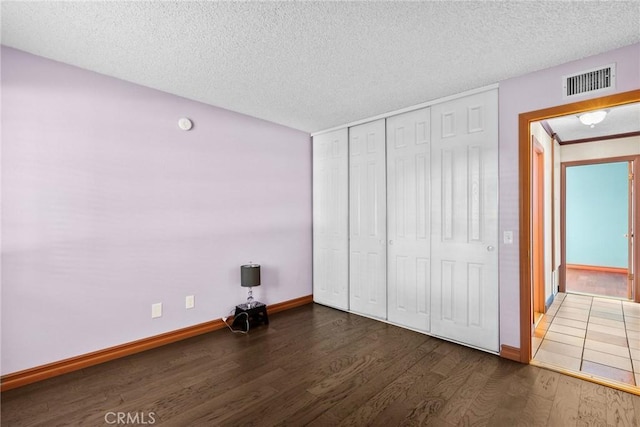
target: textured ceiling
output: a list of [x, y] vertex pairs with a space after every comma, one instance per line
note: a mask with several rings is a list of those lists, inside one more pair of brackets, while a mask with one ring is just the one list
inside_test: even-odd
[[604, 120], [592, 128], [581, 123], [579, 119], [579, 115], [568, 115], [546, 120], [546, 122], [553, 132], [559, 137], [561, 141], [566, 142], [577, 140], [596, 138], [606, 136], [635, 133], [640, 132], [640, 102], [611, 108], [606, 110], [608, 113]]
[[640, 41], [640, 1], [576, 2], [248, 2], [2, 2], [2, 44], [56, 60], [199, 101], [312, 132], [472, 89]]

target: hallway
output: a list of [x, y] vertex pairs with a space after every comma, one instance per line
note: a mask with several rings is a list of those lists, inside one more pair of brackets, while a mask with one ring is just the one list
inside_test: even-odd
[[548, 365], [568, 371], [588, 375], [628, 387], [633, 386], [640, 392], [640, 304], [627, 301], [582, 295], [558, 293], [553, 303], [536, 328], [532, 344], [533, 360], [543, 365]]

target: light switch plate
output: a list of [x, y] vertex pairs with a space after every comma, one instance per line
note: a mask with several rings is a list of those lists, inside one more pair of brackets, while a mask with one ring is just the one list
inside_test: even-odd
[[513, 244], [513, 232], [511, 231], [504, 231], [503, 234], [503, 240], [504, 244]]

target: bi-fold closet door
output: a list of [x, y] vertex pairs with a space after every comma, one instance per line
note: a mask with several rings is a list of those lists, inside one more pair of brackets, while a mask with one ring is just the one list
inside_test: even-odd
[[[315, 150], [331, 133], [314, 137], [314, 299], [318, 302], [359, 313], [492, 351], [498, 351], [498, 345], [497, 162], [497, 90], [492, 90], [349, 128], [348, 135], [348, 179], [339, 174], [342, 187], [333, 189], [323, 196], [316, 196], [316, 167]], [[329, 273], [316, 271], [338, 268], [337, 278], [344, 278], [344, 267], [334, 258], [325, 257], [317, 261], [316, 204], [339, 194], [344, 201], [344, 188], [349, 188], [348, 205], [341, 212], [349, 217], [348, 262], [348, 299], [341, 295], [340, 304], [323, 296], [333, 284], [331, 279], [322, 279], [316, 284], [316, 277], [329, 277]], [[340, 241], [340, 248], [345, 249], [345, 241]]]
[[349, 310], [348, 240], [348, 129], [342, 129], [333, 132], [315, 136], [313, 140], [313, 287], [314, 301], [344, 310]]
[[387, 306], [386, 260], [387, 256], [386, 227], [386, 181], [385, 150], [385, 119], [375, 121], [349, 128], [349, 295], [349, 306], [351, 311], [386, 320]]
[[430, 108], [425, 108], [388, 118], [386, 123], [387, 163], [388, 260], [387, 283], [388, 307], [387, 319], [391, 322], [427, 332], [430, 330], [430, 242], [431, 238], [430, 225], [431, 208], [430, 197], [430, 139], [431, 135], [430, 122]]
[[352, 127], [349, 131], [349, 201], [350, 232], [349, 247], [349, 262], [350, 310], [362, 314], [388, 320], [394, 323], [428, 332], [430, 321], [430, 201], [430, 109], [426, 108], [420, 110]]
[[431, 175], [432, 179], [431, 252], [432, 258], [431, 293], [432, 301], [431, 330], [432, 334], [495, 352], [499, 351], [498, 224], [498, 97], [496, 89], [432, 106]]

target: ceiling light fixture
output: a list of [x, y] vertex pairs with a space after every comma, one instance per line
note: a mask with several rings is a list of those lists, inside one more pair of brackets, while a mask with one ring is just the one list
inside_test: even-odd
[[607, 111], [603, 110], [594, 111], [585, 113], [578, 116], [581, 123], [590, 127], [594, 128], [596, 124], [598, 124], [603, 121], [607, 114]]

